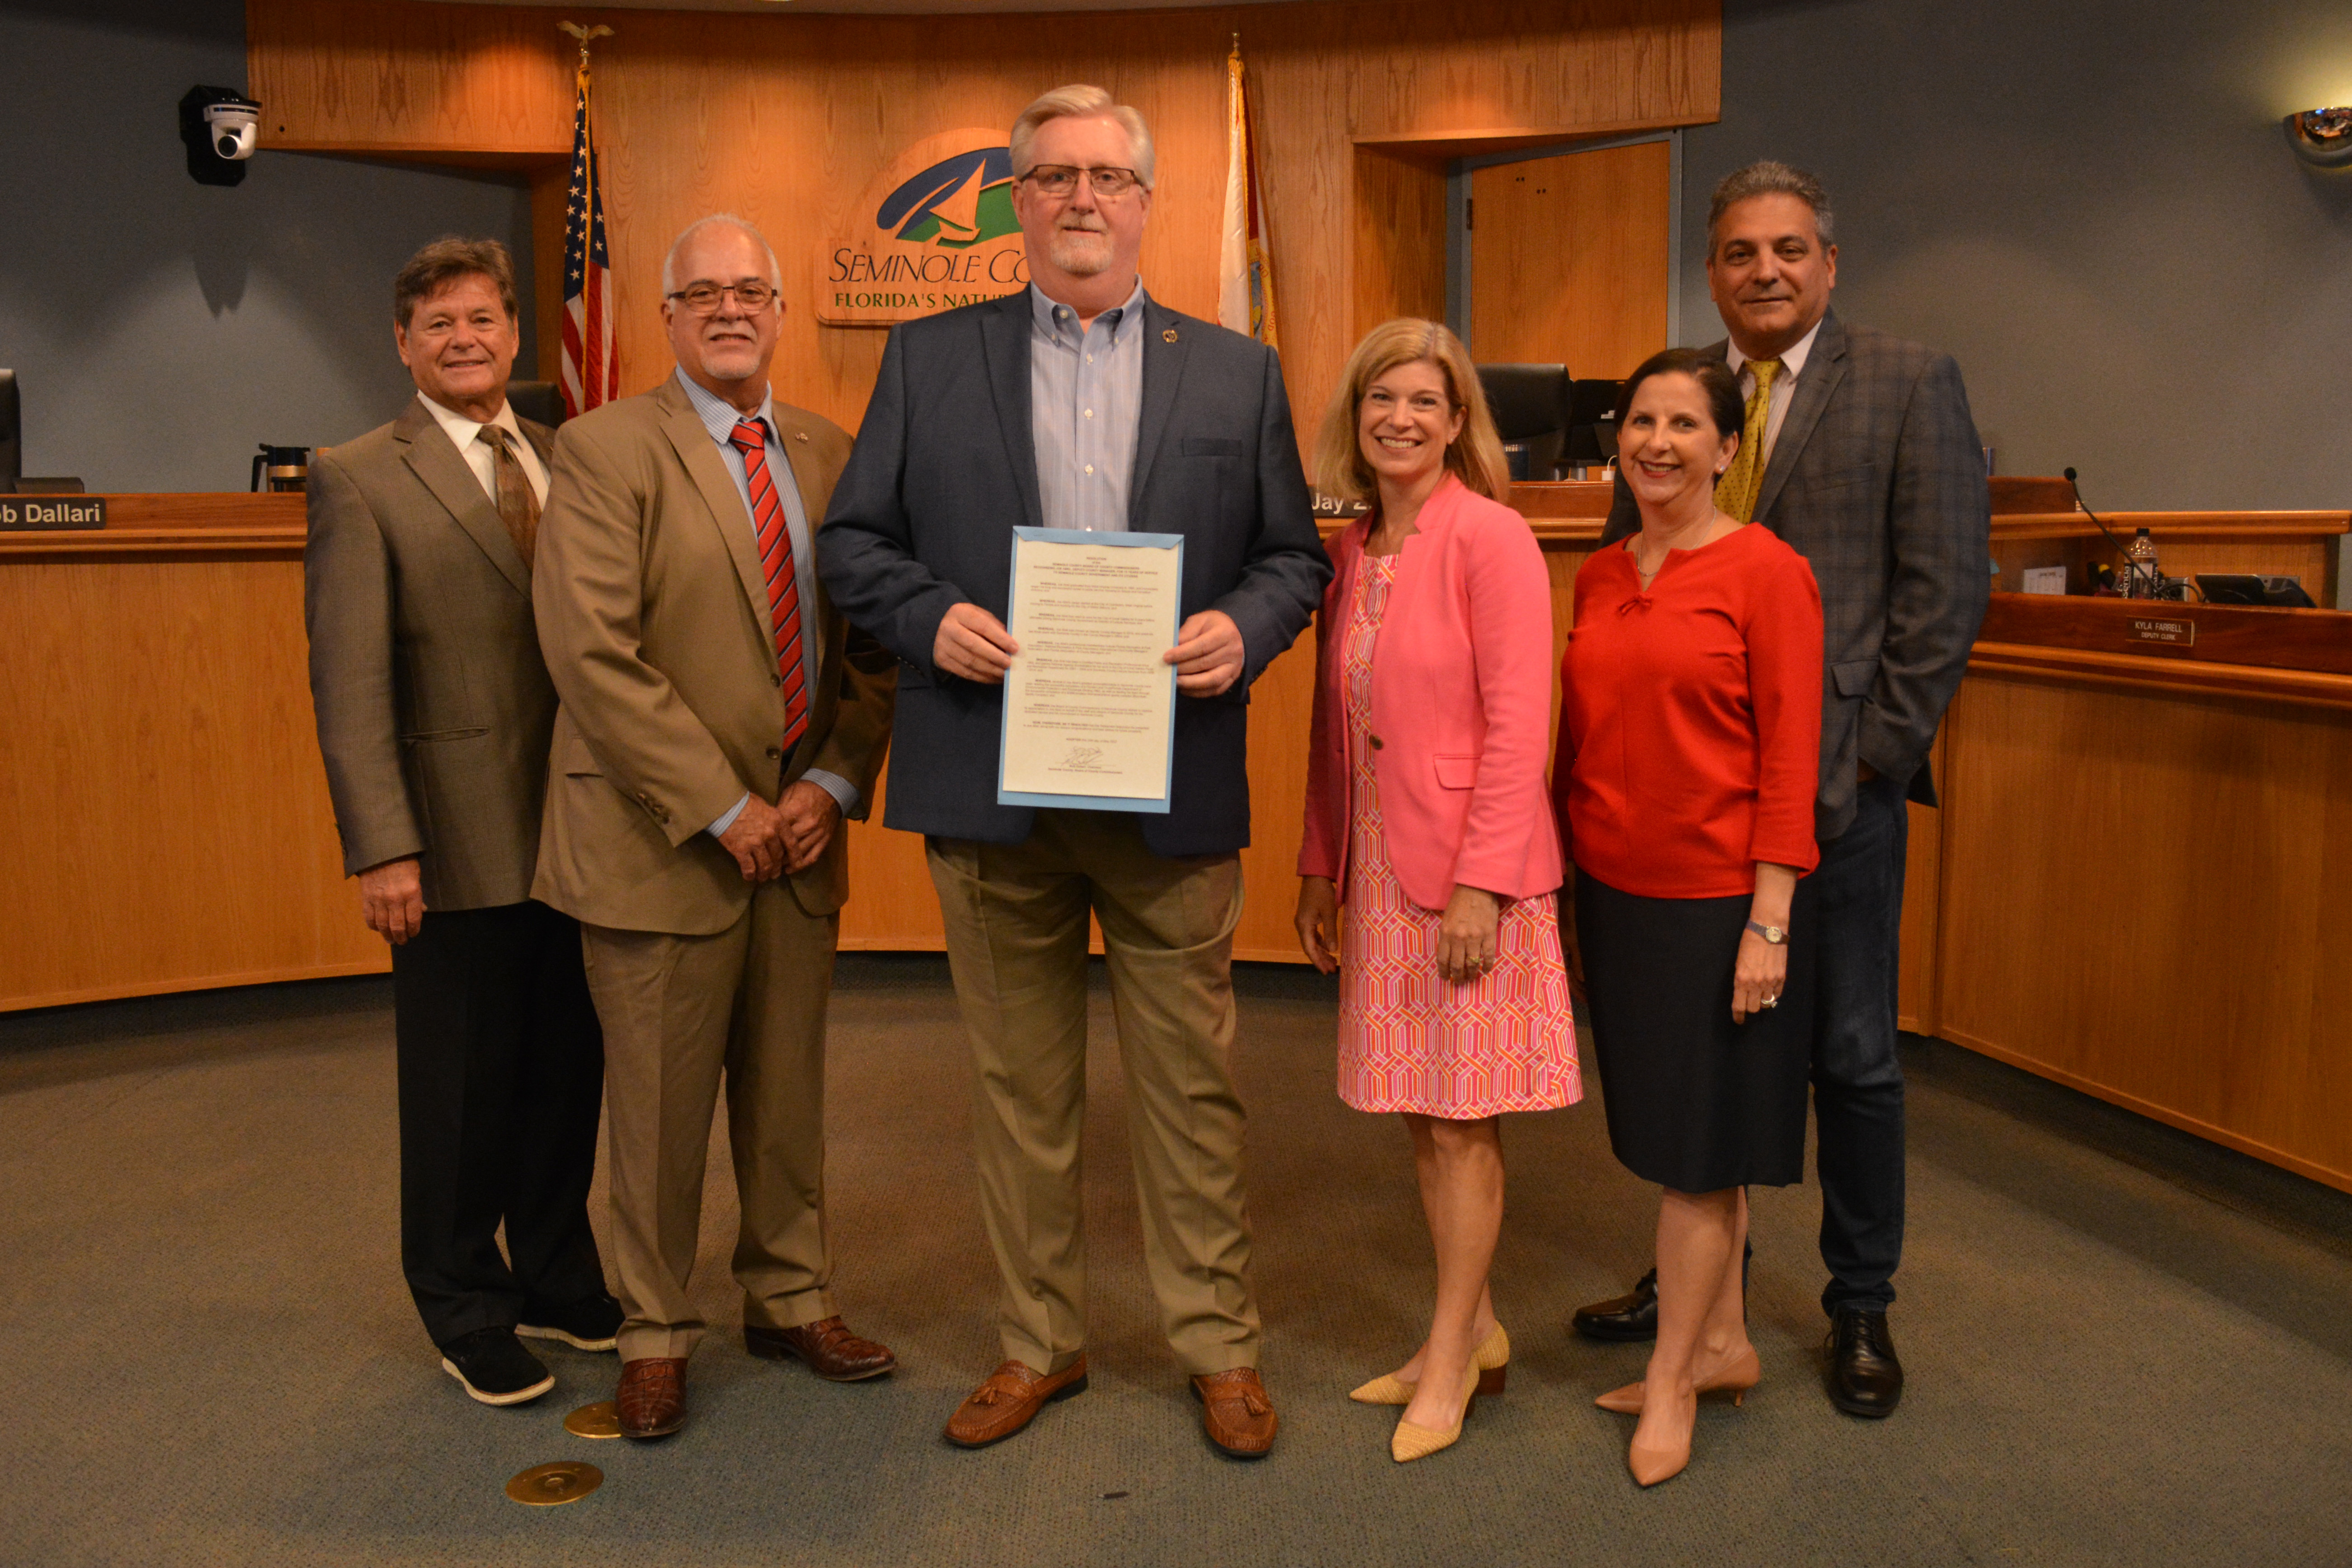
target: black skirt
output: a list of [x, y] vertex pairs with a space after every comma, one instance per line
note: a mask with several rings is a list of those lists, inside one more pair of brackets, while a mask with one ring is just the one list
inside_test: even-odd
[[1575, 879], [1575, 914], [1607, 1122], [1615, 1156], [1642, 1179], [1685, 1193], [1706, 1193], [1746, 1184], [1789, 1185], [1802, 1181], [1811, 1014], [1813, 903], [1810, 879], [1801, 879], [1792, 907], [1787, 982], [1779, 1005], [1736, 1026], [1729, 1008], [1737, 952], [1752, 901], [1748, 895], [1713, 899], [1662, 899], [1626, 894], [1580, 870]]

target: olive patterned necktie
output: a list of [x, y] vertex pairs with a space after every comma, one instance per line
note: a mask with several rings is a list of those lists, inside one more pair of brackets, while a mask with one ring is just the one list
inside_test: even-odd
[[1734, 459], [1716, 484], [1716, 499], [1718, 509], [1743, 523], [1752, 521], [1765, 465], [1764, 447], [1769, 416], [1771, 386], [1783, 365], [1778, 358], [1747, 362], [1754, 375], [1754, 387], [1746, 402], [1741, 442]]

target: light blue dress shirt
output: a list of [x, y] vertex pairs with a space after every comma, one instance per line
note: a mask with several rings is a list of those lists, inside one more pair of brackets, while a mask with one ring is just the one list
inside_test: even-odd
[[[817, 589], [811, 529], [788, 457], [781, 446], [772, 416], [772, 391], [764, 395], [757, 415], [766, 429], [765, 456], [768, 470], [781, 502], [793, 556], [794, 578], [803, 614], [801, 645], [804, 687], [813, 717], [822, 651], [814, 634]], [[743, 416], [735, 407], [699, 385], [679, 370], [675, 376], [710, 436], [743, 503], [742, 524], [751, 534], [756, 552], [757, 538], [743, 454], [731, 441], [733, 428]], [[824, 770], [810, 768], [801, 776], [828, 792], [846, 815], [855, 806], [859, 794], [848, 781]], [[707, 830], [716, 837], [730, 829], [750, 802], [749, 792]]]
[[1124, 305], [1103, 311], [1081, 332], [1076, 310], [1052, 300], [1033, 284], [1031, 364], [1034, 438], [1044, 524], [1049, 529], [1127, 531], [1131, 472], [1138, 442], [1141, 396], [1145, 293], [1139, 280]]

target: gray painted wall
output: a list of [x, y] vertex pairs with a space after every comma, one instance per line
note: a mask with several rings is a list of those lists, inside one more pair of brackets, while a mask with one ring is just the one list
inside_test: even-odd
[[[447, 231], [497, 237], [514, 247], [522, 279], [530, 279], [528, 195], [518, 177], [380, 165], [305, 154], [259, 152], [237, 188], [200, 187], [186, 173], [175, 111], [181, 94], [197, 82], [243, 88], [246, 79], [242, 0], [15, 0], [0, 13], [0, 102], [6, 103], [16, 147], [0, 163], [0, 365], [16, 369], [25, 400], [26, 473], [81, 476], [94, 491], [245, 489], [256, 443], [329, 445], [386, 421], [413, 389], [390, 342], [390, 279], [415, 246]], [[531, 363], [528, 301], [523, 363]]]
[[1719, 177], [1754, 157], [1773, 156], [1813, 169], [1828, 184], [1838, 223], [1840, 315], [1932, 343], [1956, 354], [2002, 473], [2053, 474], [2075, 465], [2093, 507], [2124, 509], [2352, 508], [2352, 443], [2343, 387], [2352, 366], [2352, 174], [2311, 171], [2293, 156], [2278, 121], [2288, 111], [2352, 100], [2352, 8], [2339, 0], [2148, 0], [2131, 5], [2053, 0], [1727, 0], [1722, 122], [1686, 134], [1683, 331], [1696, 342], [1720, 335], [1703, 272], [1707, 195]]

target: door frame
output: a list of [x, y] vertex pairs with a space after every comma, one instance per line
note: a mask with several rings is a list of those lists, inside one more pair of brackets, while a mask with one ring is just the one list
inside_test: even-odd
[[1477, 351], [1471, 331], [1473, 268], [1469, 207], [1473, 172], [1489, 167], [1661, 142], [1669, 145], [1667, 334], [1670, 346], [1682, 343], [1684, 133], [1680, 127], [1621, 136], [1566, 142], [1540, 147], [1517, 149], [1451, 159], [1445, 163], [1446, 236], [1445, 321], [1475, 359]]

